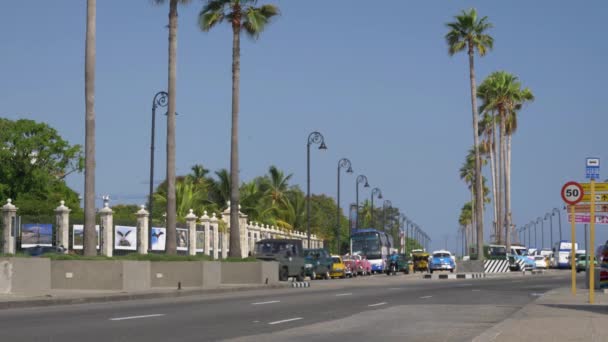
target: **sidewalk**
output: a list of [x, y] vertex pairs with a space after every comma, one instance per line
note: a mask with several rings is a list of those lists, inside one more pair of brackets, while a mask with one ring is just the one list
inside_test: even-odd
[[573, 296], [568, 288], [560, 288], [543, 294], [530, 294], [540, 296], [538, 300], [526, 306], [509, 318], [489, 329], [474, 339], [475, 342], [496, 341], [533, 341], [537, 342], [550, 341], [608, 341], [608, 295], [599, 290], [595, 291], [595, 305], [588, 304], [588, 289], [577, 289], [577, 295]]
[[97, 303], [118, 301], [137, 300], [184, 297], [186, 296], [209, 295], [240, 291], [245, 291], [260, 290], [278, 288], [287, 288], [290, 284], [282, 282], [278, 284], [269, 285], [229, 284], [221, 285], [219, 289], [183, 288], [180, 290], [173, 288], [157, 288], [145, 291], [129, 292], [124, 291], [80, 290], [51, 290], [45, 293], [29, 294], [0, 294], [0, 309], [33, 307], [74, 304]]

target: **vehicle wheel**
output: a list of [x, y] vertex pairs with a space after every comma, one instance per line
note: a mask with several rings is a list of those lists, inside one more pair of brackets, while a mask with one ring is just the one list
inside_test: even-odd
[[432, 274], [433, 272], [432, 268], [430, 271], [429, 269], [429, 273]]
[[317, 279], [317, 275], [315, 271], [312, 271], [311, 280], [315, 280]]
[[304, 281], [305, 274], [305, 270], [302, 268], [300, 272], [296, 277], [296, 280], [299, 282]]
[[279, 280], [282, 281], [287, 281], [289, 276], [289, 273], [287, 268], [285, 267], [281, 269], [279, 273]]
[[453, 268], [452, 270], [450, 270], [451, 273], [455, 273], [454, 272]]

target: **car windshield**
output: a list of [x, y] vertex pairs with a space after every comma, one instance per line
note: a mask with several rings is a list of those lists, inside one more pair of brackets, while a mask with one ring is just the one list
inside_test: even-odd
[[292, 243], [275, 241], [273, 242], [264, 242], [256, 243], [255, 250], [256, 255], [268, 254], [275, 254], [284, 253], [288, 251], [295, 253], [295, 247]]
[[527, 250], [518, 248], [514, 248], [512, 249], [514, 253], [515, 254], [519, 256], [526, 256], [528, 255]]
[[544, 260], [544, 257], [542, 256], [537, 256], [536, 255], [535, 260]]
[[340, 258], [336, 257], [333, 257], [332, 259], [333, 263], [341, 263], [341, 262]]
[[448, 253], [435, 253], [434, 252], [433, 257], [442, 258], [449, 258], [450, 256], [450, 254]]

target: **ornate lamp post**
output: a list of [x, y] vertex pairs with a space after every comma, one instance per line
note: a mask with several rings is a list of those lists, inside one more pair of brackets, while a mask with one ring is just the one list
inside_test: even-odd
[[310, 146], [313, 144], [319, 144], [319, 150], [326, 150], [327, 148], [326, 144], [325, 144], [323, 135], [316, 131], [309, 134], [307, 141], [307, 248], [310, 248], [310, 240], [311, 236], [310, 225]]
[[548, 219], [550, 223], [550, 246], [548, 247], [552, 248], [553, 244], [553, 230], [552, 221], [552, 217], [551, 213], [546, 213], [545, 217], [543, 218], [546, 220]]
[[392, 208], [392, 202], [389, 200], [384, 200], [383, 205], [383, 214], [382, 227], [383, 231], [386, 231], [386, 209], [388, 208]]
[[340, 223], [341, 219], [340, 200], [340, 169], [345, 168], [347, 173], [351, 174], [353, 171], [350, 160], [346, 158], [339, 159], [337, 170], [337, 227], [336, 225], [337, 233], [337, 248], [338, 254], [341, 254], [340, 247], [341, 246], [340, 241], [340, 233], [341, 227]]
[[539, 223], [541, 223], [541, 251], [544, 247], [544, 220], [540, 217], [538, 217], [536, 222]]
[[359, 175], [356, 180], [356, 202], [357, 210], [356, 219], [356, 223], [355, 225], [356, 229], [359, 229], [359, 184], [364, 183], [364, 188], [368, 188], [369, 186], [367, 178], [365, 175]]
[[373, 227], [375, 226], [374, 217], [374, 198], [376, 195], [378, 199], [383, 199], [382, 194], [380, 189], [376, 187], [377, 188], [373, 188], [371, 192], [371, 226]]
[[[154, 168], [154, 161], [155, 139], [155, 119], [156, 109], [159, 107], [166, 107], [168, 103], [168, 93], [164, 91], [159, 91], [161, 92], [156, 93], [153, 99], [152, 111], [151, 134], [150, 170], [149, 189], [149, 203], [148, 208], [150, 215], [150, 220], [152, 216], [153, 204], [153, 190]], [[148, 245], [151, 246], [151, 244]]]
[[557, 208], [553, 208], [552, 212], [552, 216], [555, 216], [557, 213], [558, 218], [559, 228], [559, 241], [563, 240], [562, 239], [562, 235], [561, 220], [561, 213], [559, 209]]

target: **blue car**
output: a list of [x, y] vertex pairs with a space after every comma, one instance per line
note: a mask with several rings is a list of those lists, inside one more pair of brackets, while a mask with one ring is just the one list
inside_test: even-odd
[[433, 271], [449, 271], [453, 273], [456, 267], [454, 259], [449, 251], [442, 250], [433, 252], [430, 263], [429, 268], [430, 273], [433, 273]]

